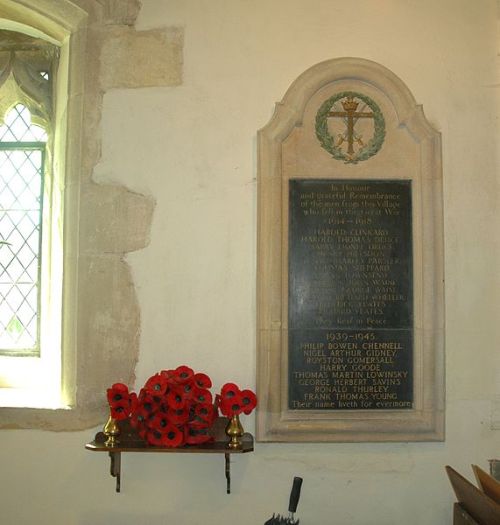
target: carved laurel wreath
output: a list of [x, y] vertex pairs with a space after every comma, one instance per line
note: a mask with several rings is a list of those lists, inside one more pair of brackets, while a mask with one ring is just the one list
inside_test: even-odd
[[[385, 121], [382, 113], [379, 107], [372, 99], [365, 95], [351, 91], [344, 91], [334, 95], [325, 101], [320, 107], [316, 116], [316, 135], [322, 147], [330, 153], [337, 160], [342, 160], [346, 163], [356, 163], [367, 159], [373, 156], [380, 150], [385, 138]], [[335, 103], [346, 97], [354, 97], [361, 100], [372, 110], [374, 117], [374, 134], [367, 144], [362, 147], [356, 152], [352, 156], [344, 153], [340, 147], [335, 145], [335, 140], [328, 130], [328, 115]]]

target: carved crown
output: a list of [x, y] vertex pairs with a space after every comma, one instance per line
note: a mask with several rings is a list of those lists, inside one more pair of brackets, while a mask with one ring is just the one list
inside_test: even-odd
[[352, 111], [356, 111], [357, 108], [359, 104], [360, 103], [356, 102], [352, 96], [348, 96], [341, 102], [343, 107], [346, 112]]

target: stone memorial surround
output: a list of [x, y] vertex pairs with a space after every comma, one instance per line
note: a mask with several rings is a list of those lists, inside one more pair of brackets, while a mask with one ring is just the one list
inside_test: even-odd
[[[257, 439], [263, 441], [438, 441], [444, 439], [444, 305], [442, 180], [440, 135], [426, 120], [421, 106], [417, 105], [410, 91], [396, 75], [379, 64], [359, 58], [340, 58], [323, 62], [309, 69], [293, 83], [276, 109], [272, 119], [258, 134], [258, 327], [258, 351], [257, 378], [260, 403], [257, 418]], [[385, 410], [319, 411], [289, 410], [288, 401], [288, 181], [297, 179], [399, 180], [412, 181], [413, 257], [413, 324], [414, 344], [413, 367], [413, 408], [409, 410]], [[384, 144], [377, 154], [363, 162], [346, 164], [335, 159], [320, 145], [315, 133], [315, 117], [323, 102], [343, 90], [362, 93], [377, 103], [385, 118], [386, 134]]]

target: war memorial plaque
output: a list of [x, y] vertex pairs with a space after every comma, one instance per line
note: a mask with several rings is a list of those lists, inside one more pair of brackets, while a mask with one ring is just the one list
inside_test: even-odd
[[430, 124], [408, 88], [394, 73], [379, 64], [358, 58], [338, 58], [319, 63], [300, 75], [290, 86], [268, 124], [258, 132], [257, 389], [259, 401], [255, 433], [258, 441], [287, 442], [443, 441], [445, 410], [444, 391], [444, 281], [441, 134]]
[[290, 409], [307, 410], [343, 410], [410, 409], [413, 402], [413, 332], [411, 181], [296, 180], [289, 180], [289, 243], [288, 401]]

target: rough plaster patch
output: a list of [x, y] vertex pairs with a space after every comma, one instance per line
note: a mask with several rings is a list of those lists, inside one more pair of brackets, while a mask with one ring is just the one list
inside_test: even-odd
[[105, 90], [113, 88], [134, 88], [164, 86], [175, 86], [182, 84], [183, 28], [172, 28], [156, 29], [138, 32], [128, 27], [113, 27], [105, 32], [101, 56], [101, 87]]
[[143, 248], [145, 244], [149, 244], [149, 234], [155, 203], [153, 198], [132, 192], [122, 186], [93, 184], [89, 183], [82, 188], [82, 200], [88, 203], [87, 209], [83, 210], [80, 233], [81, 237], [81, 250], [86, 253], [123, 254]]
[[137, 0], [98, 0], [103, 7], [104, 22], [107, 24], [115, 24], [132, 26], [135, 22], [140, 10], [141, 6], [140, 2]]
[[105, 391], [110, 381], [110, 370], [112, 370], [113, 382], [133, 383], [140, 331], [140, 312], [130, 270], [119, 254], [113, 254], [105, 256], [94, 254], [80, 257], [80, 276], [86, 284], [84, 289], [80, 289], [80, 308], [84, 314], [79, 320], [79, 328], [78, 347], [87, 349], [84, 360], [79, 361], [77, 373], [84, 376], [77, 395], [79, 407], [85, 404], [90, 406], [101, 401], [105, 407]]
[[140, 310], [129, 265], [122, 259], [126, 253], [144, 248], [149, 243], [150, 231], [155, 203], [153, 198], [134, 193], [121, 186], [88, 183], [82, 187], [81, 199], [86, 205], [81, 212], [79, 279], [86, 285], [79, 290], [80, 306], [78, 348], [85, 348], [86, 352], [80, 354], [77, 365], [77, 372], [79, 388], [77, 394], [77, 406], [91, 411], [93, 407], [99, 407], [95, 415], [102, 420], [102, 413], [106, 406], [104, 394], [109, 384], [118, 381], [133, 385], [135, 367], [138, 357], [140, 329]]
[[[98, 413], [102, 419], [103, 415], [101, 410], [97, 407], [90, 411], [85, 408], [79, 408], [69, 410], [62, 409], [54, 410], [45, 409], [11, 408], [2, 408], [2, 418], [6, 422], [1, 425], [1, 429], [19, 429], [32, 428], [55, 431], [80, 430], [87, 429], [95, 426], [95, 420]], [[68, 414], [71, 414], [71, 428], [68, 429]]]

